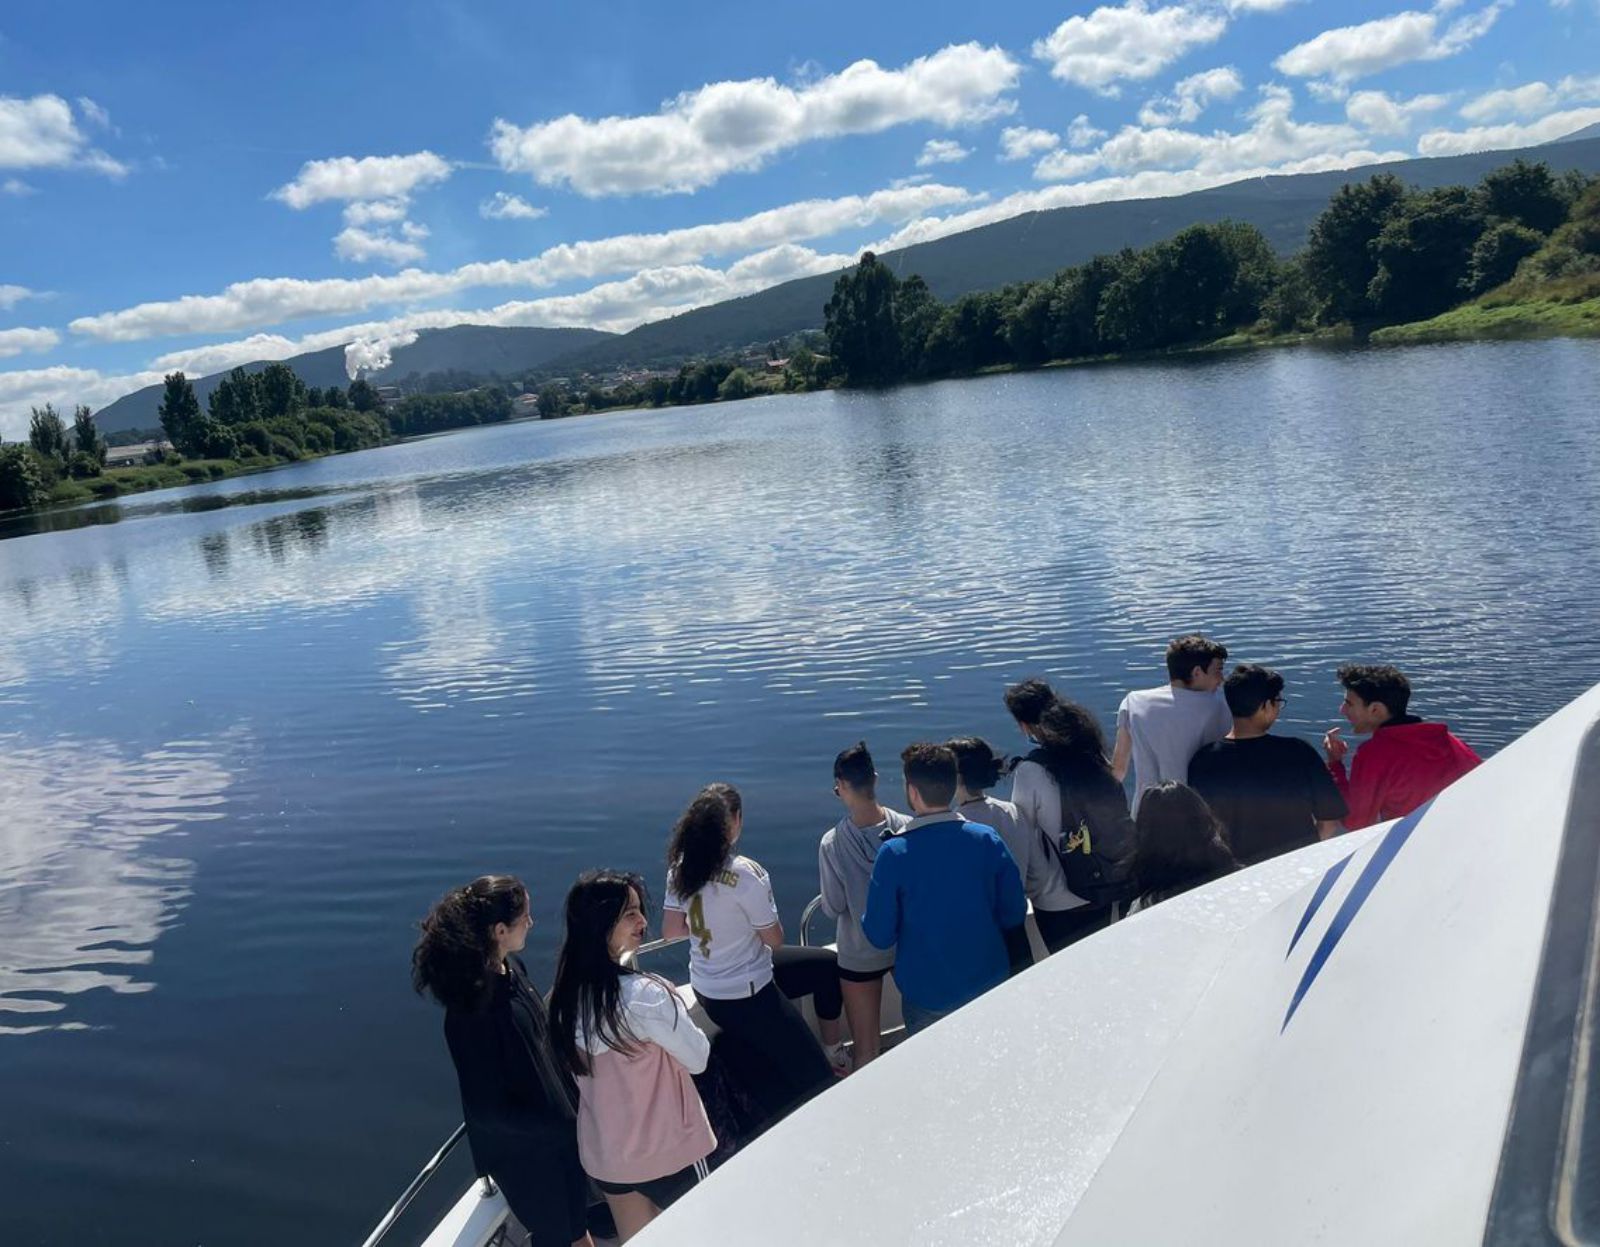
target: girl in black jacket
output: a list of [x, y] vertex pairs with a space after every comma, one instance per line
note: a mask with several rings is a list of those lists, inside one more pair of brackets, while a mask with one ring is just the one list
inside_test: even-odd
[[445, 1035], [458, 1077], [468, 1139], [478, 1175], [492, 1177], [529, 1234], [529, 1247], [593, 1247], [585, 1223], [589, 1187], [576, 1155], [575, 1088], [549, 1054], [547, 1011], [516, 953], [523, 949], [531, 922], [527, 892], [521, 882], [512, 876], [484, 876], [440, 899], [421, 924], [422, 934], [413, 953], [413, 984], [418, 992], [430, 992], [445, 1008]]

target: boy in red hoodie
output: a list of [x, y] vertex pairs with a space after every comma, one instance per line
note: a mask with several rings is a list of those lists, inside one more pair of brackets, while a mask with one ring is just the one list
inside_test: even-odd
[[1340, 711], [1355, 733], [1371, 736], [1358, 750], [1346, 775], [1345, 757], [1349, 748], [1336, 726], [1325, 735], [1324, 747], [1331, 776], [1348, 804], [1347, 828], [1353, 830], [1409, 814], [1480, 763], [1478, 755], [1443, 724], [1426, 722], [1406, 712], [1411, 690], [1407, 678], [1394, 666], [1347, 665], [1338, 669], [1337, 675], [1345, 691]]

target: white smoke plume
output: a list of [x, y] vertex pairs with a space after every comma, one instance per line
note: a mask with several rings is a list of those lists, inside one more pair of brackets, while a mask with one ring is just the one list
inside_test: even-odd
[[348, 376], [352, 381], [360, 374], [380, 371], [392, 365], [392, 351], [414, 344], [418, 337], [417, 331], [407, 331], [395, 335], [355, 340], [345, 347], [345, 368]]

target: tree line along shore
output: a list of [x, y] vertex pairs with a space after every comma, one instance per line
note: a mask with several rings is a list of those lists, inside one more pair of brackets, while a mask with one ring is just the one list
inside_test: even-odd
[[[767, 368], [754, 372], [729, 357], [687, 362], [675, 373], [609, 387], [547, 382], [537, 389], [536, 409], [543, 419], [621, 408], [681, 406], [840, 386], [872, 386], [1141, 354], [1339, 338], [1386, 343], [1539, 336], [1600, 336], [1600, 179], [1519, 159], [1486, 175], [1477, 185], [1414, 191], [1385, 172], [1342, 187], [1317, 219], [1301, 252], [1280, 259], [1258, 228], [1230, 221], [1191, 226], [1158, 245], [1103, 255], [1045, 278], [940, 302], [917, 274], [901, 279], [870, 252], [837, 280], [824, 310], [824, 328], [771, 346]], [[77, 406], [70, 426], [50, 404], [33, 410], [27, 442], [0, 445], [0, 510], [32, 509], [214, 479], [412, 436], [511, 420], [517, 409], [501, 384], [382, 402], [374, 386], [359, 377], [346, 389], [309, 387], [279, 362], [254, 373], [235, 368], [202, 407], [183, 372], [167, 375], [159, 412], [166, 446], [154, 447], [140, 464], [108, 469], [106, 444], [88, 407]]]

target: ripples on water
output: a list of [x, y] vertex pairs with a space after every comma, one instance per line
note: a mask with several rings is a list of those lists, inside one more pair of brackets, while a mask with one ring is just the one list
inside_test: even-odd
[[8, 1244], [88, 1239], [111, 1217], [123, 1242], [334, 1243], [360, 1235], [454, 1119], [455, 1092], [433, 1012], [405, 991], [410, 925], [439, 891], [485, 868], [516, 869], [533, 883], [537, 923], [528, 962], [547, 981], [561, 890], [581, 867], [607, 861], [659, 876], [665, 826], [700, 782], [723, 777], [745, 789], [751, 851], [771, 869], [790, 920], [815, 888], [815, 837], [836, 816], [827, 769], [834, 751], [866, 735], [894, 792], [897, 748], [912, 738], [976, 730], [1017, 744], [998, 697], [1005, 681], [1043, 672], [1109, 721], [1124, 690], [1159, 682], [1166, 638], [1199, 627], [1290, 677], [1287, 728], [1313, 737], [1335, 720], [1337, 662], [1396, 660], [1413, 675], [1418, 705], [1490, 752], [1600, 678], [1589, 632], [1596, 613], [1600, 352], [1592, 344], [1553, 343], [1350, 353], [1272, 352], [1180, 364], [1078, 369], [859, 395], [828, 394], [481, 430], [93, 508], [0, 527], [1, 697], [0, 837], [0, 1205]]

